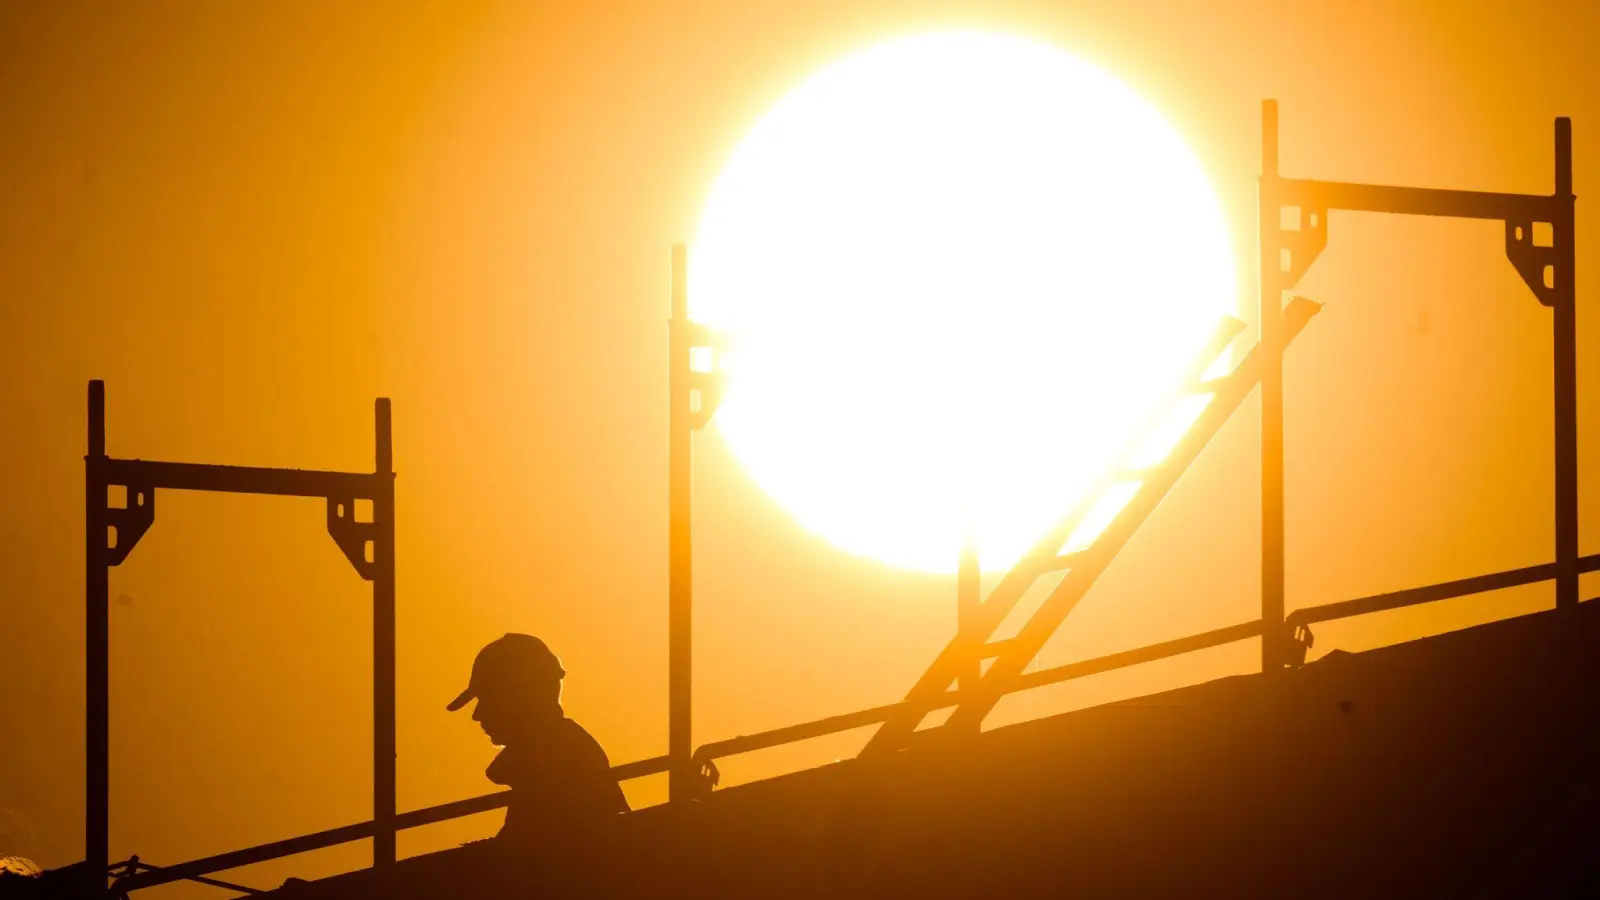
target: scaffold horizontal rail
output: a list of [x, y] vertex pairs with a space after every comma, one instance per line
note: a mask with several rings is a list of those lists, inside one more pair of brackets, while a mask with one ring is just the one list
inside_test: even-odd
[[[1288, 615], [1285, 623], [1291, 626], [1305, 625], [1357, 616], [1542, 582], [1556, 578], [1559, 566], [1553, 562], [1496, 573], [1385, 593], [1299, 609]], [[1578, 559], [1578, 572], [1585, 573], [1600, 571], [1600, 554]]]
[[1550, 220], [1556, 205], [1566, 199], [1556, 196], [1377, 185], [1304, 179], [1280, 178], [1275, 182], [1279, 205], [1305, 208], [1500, 220]]
[[105, 461], [107, 481], [113, 484], [137, 484], [157, 488], [214, 492], [329, 498], [336, 497], [370, 498], [378, 479], [393, 479], [393, 474], [357, 473], [302, 469], [286, 469], [109, 458]]
[[[169, 866], [153, 868], [117, 879], [112, 893], [120, 894], [184, 880], [197, 880], [202, 876], [374, 837], [375, 822], [367, 821], [219, 854]], [[399, 814], [395, 818], [396, 830], [405, 830], [504, 808], [512, 791], [504, 790], [488, 794]], [[669, 762], [665, 755], [614, 766], [611, 773], [620, 781], [666, 772]]]

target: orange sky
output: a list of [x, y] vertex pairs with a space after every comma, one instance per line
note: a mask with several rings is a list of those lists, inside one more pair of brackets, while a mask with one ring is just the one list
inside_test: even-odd
[[[0, 613], [0, 850], [58, 866], [82, 856], [82, 469], [85, 381], [107, 380], [109, 453], [117, 456], [365, 470], [372, 465], [371, 398], [394, 398], [398, 519], [399, 797], [402, 810], [483, 792], [491, 747], [466, 716], [445, 713], [479, 645], [511, 629], [541, 634], [567, 664], [567, 707], [620, 762], [664, 752], [666, 730], [665, 327], [670, 243], [691, 237], [703, 196], [744, 129], [788, 88], [826, 60], [883, 38], [934, 27], [997, 26], [1052, 41], [1119, 75], [1170, 115], [1205, 164], [1230, 218], [1246, 312], [1254, 314], [1254, 221], [1260, 99], [1280, 99], [1285, 175], [1548, 193], [1554, 115], [1574, 117], [1576, 193], [1600, 183], [1595, 4], [1410, 2], [788, 3], [758, 1], [645, 5], [288, 3], [93, 5], [0, 3]], [[1549, 317], [1504, 261], [1499, 224], [1341, 215], [1301, 293], [1329, 304], [1289, 354], [1286, 440], [1289, 608], [1546, 561], [1553, 557]], [[326, 535], [319, 501], [167, 494], [152, 530], [112, 580], [112, 855], [165, 863], [367, 818], [369, 811], [369, 595]], [[711, 431], [697, 438], [697, 743], [894, 700], [908, 688], [953, 626], [953, 579], [899, 572], [841, 554], [801, 532], [742, 472]], [[1257, 612], [1257, 417], [1251, 400], [1045, 652], [1046, 665], [1247, 620]], [[1258, 654], [1251, 643], [1007, 700], [991, 723], [1250, 669]], [[1319, 647], [1361, 648], [1545, 605], [1552, 589], [1539, 587], [1319, 628]], [[1584, 535], [1600, 525], [1596, 495], [1599, 356], [1579, 354]], [[850, 754], [861, 734], [727, 762], [724, 777], [735, 782]], [[360, 845], [237, 876], [263, 884], [362, 862]], [[405, 854], [488, 834], [495, 824], [480, 818], [401, 836]], [[1579, 201], [1579, 303], [1600, 272]], [[660, 779], [629, 786], [635, 804], [660, 799]], [[1600, 338], [1584, 306], [1579, 347]]]

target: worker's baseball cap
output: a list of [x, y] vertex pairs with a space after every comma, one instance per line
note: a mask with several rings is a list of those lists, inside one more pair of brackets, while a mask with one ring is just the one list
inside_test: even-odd
[[507, 690], [515, 691], [561, 679], [565, 674], [557, 657], [541, 639], [526, 634], [509, 633], [485, 646], [475, 659], [467, 688], [446, 706], [448, 711], [456, 711], [486, 691]]

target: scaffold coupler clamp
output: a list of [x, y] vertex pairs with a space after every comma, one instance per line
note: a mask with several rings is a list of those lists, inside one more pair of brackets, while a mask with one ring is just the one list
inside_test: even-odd
[[709, 797], [720, 781], [720, 772], [713, 759], [697, 756], [693, 761], [694, 774], [692, 799], [699, 800]]
[[1290, 667], [1297, 668], [1305, 664], [1308, 651], [1314, 644], [1314, 636], [1308, 625], [1291, 619], [1285, 626], [1289, 636], [1287, 661]]

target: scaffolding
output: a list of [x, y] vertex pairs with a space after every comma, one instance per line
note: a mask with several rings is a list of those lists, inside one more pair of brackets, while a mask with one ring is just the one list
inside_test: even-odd
[[[1208, 398], [1199, 416], [1162, 461], [1148, 467], [1112, 474], [1136, 485], [1109, 524], [1082, 547], [1062, 550], [1087, 508], [1074, 509], [980, 600], [970, 569], [962, 574], [957, 632], [902, 701], [693, 747], [691, 696], [692, 648], [691, 437], [712, 419], [723, 394], [722, 337], [687, 317], [686, 249], [673, 247], [668, 332], [669, 725], [666, 754], [613, 767], [618, 780], [669, 773], [669, 803], [705, 796], [717, 785], [717, 759], [878, 724], [863, 756], [895, 751], [916, 740], [976, 732], [999, 698], [1012, 693], [1247, 640], [1259, 639], [1264, 674], [1303, 664], [1316, 623], [1552, 580], [1558, 609], [1577, 608], [1579, 573], [1600, 571], [1600, 555], [1579, 557], [1578, 536], [1574, 206], [1569, 119], [1556, 119], [1554, 191], [1541, 195], [1399, 187], [1287, 178], [1278, 173], [1278, 105], [1264, 101], [1258, 211], [1260, 280], [1258, 341], [1229, 374], [1207, 380], [1200, 373], [1243, 329], [1243, 322], [1225, 321], [1179, 391]], [[103, 454], [103, 396], [97, 382], [91, 384], [88, 495], [90, 801], [86, 820], [91, 871], [115, 874], [114, 894], [186, 879], [247, 891], [207, 876], [242, 866], [367, 838], [373, 839], [375, 867], [394, 861], [394, 832], [504, 807], [508, 790], [396, 815], [393, 796], [393, 474], [389, 455], [388, 402], [378, 401], [378, 464], [373, 474], [322, 473], [109, 460]], [[1355, 211], [1486, 219], [1504, 223], [1506, 256], [1540, 303], [1552, 309], [1554, 349], [1555, 559], [1549, 563], [1284, 612], [1283, 353], [1321, 307], [1290, 293], [1327, 245], [1330, 212]], [[152, 519], [155, 487], [289, 494], [327, 498], [330, 532], [374, 591], [374, 820], [160, 868], [134, 860], [106, 867], [105, 690], [106, 570], [122, 560]], [[1261, 385], [1261, 612], [1259, 618], [1169, 641], [1049, 668], [1028, 670], [1043, 646], [1257, 385]], [[1014, 638], [992, 641], [994, 631], [1041, 575], [1066, 572]], [[374, 521], [360, 531], [339, 512], [359, 496], [374, 500]], [[99, 501], [110, 484], [127, 486], [132, 509], [112, 511]], [[955, 707], [943, 726], [917, 730], [928, 712]], [[119, 539], [105, 547], [106, 525], [118, 528]]]
[[[86, 703], [85, 839], [86, 861], [92, 872], [109, 872], [109, 570], [122, 564], [154, 522], [158, 490], [178, 490], [322, 498], [326, 503], [326, 529], [359, 576], [373, 585], [373, 819], [366, 831], [373, 840], [373, 865], [382, 867], [395, 861], [395, 633], [394, 480], [389, 399], [380, 397], [375, 404], [375, 468], [369, 473], [211, 465], [114, 458], [106, 455], [104, 382], [89, 382], [87, 452], [85, 460]], [[357, 515], [358, 500], [372, 504], [370, 518]], [[124, 868], [139, 869], [132, 861]]]

